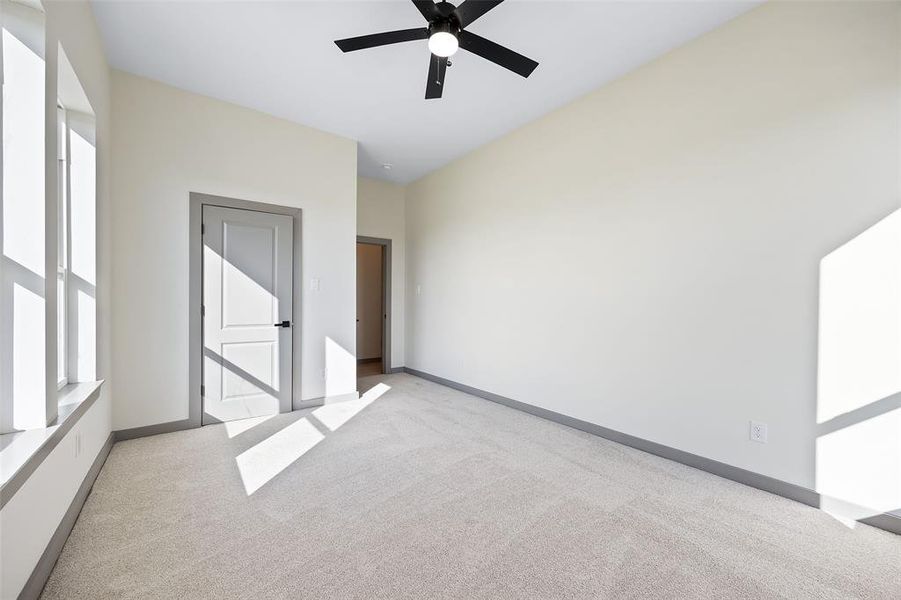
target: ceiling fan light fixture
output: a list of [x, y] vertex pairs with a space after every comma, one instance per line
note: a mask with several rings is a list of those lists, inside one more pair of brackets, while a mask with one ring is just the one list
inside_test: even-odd
[[457, 36], [447, 30], [437, 30], [430, 35], [428, 43], [429, 50], [436, 56], [445, 58], [454, 55], [459, 48], [459, 44]]
[[412, 0], [412, 3], [427, 23], [428, 27], [422, 27], [390, 31], [335, 40], [335, 44], [344, 53], [382, 46], [426, 40], [430, 51], [428, 76], [426, 81], [425, 100], [441, 99], [447, 67], [451, 66], [450, 58], [461, 48], [525, 78], [538, 66], [537, 62], [507, 48], [473, 33], [466, 28], [485, 14], [501, 4], [504, 0], [464, 0], [457, 6], [445, 0]]

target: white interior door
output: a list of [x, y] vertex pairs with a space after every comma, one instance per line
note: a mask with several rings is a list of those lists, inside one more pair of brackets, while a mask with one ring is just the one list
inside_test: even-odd
[[238, 209], [203, 206], [203, 423], [232, 420], [290, 411], [292, 402], [293, 250], [293, 220], [291, 216]]

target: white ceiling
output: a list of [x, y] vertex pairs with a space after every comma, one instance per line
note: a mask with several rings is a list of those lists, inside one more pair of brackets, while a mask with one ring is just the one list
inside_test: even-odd
[[[468, 27], [472, 31], [537, 60], [540, 65], [527, 80], [463, 50], [453, 57], [446, 79], [443, 99], [426, 101], [424, 95], [429, 59], [426, 40], [342, 54], [332, 40], [382, 31], [424, 26], [426, 21], [409, 1], [278, 1], [272, 2], [126, 1], [94, 0], [94, 8], [111, 66], [187, 90], [227, 101], [358, 140], [360, 174], [407, 183], [643, 64], [749, 10], [760, 2], [712, 1], [637, 2], [508, 0]], [[394, 165], [389, 172], [381, 167], [384, 162]]]

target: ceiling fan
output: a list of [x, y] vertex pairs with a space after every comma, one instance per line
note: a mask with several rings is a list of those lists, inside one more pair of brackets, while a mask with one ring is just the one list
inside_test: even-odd
[[462, 48], [527, 78], [537, 66], [537, 62], [464, 29], [469, 25], [502, 2], [504, 0], [465, 0], [458, 7], [446, 1], [436, 3], [432, 0], [411, 0], [416, 7], [428, 22], [428, 27], [392, 31], [344, 39], [335, 41], [336, 45], [345, 52], [404, 42], [428, 39], [428, 45], [431, 52], [429, 71], [425, 95], [426, 99], [441, 98], [448, 60], [458, 49]]

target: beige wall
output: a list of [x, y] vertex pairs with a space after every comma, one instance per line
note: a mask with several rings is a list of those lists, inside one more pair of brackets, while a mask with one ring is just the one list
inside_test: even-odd
[[[120, 429], [179, 420], [188, 417], [188, 202], [191, 191], [303, 209], [302, 252], [302, 400], [355, 393], [355, 314], [356, 142], [236, 106], [117, 71], [113, 75], [113, 124], [114, 260], [113, 267], [114, 369], [120, 382], [114, 410], [114, 427]], [[320, 281], [319, 291], [312, 288], [312, 278]]]
[[382, 282], [382, 257], [383, 247], [375, 244], [357, 244], [357, 293], [356, 313], [357, 319], [357, 359], [364, 359], [382, 358], [382, 305], [383, 301]]
[[391, 345], [391, 366], [395, 368], [405, 366], [405, 284], [406, 262], [405, 239], [405, 191], [403, 187], [392, 183], [362, 177], [358, 179], [357, 204], [357, 235], [388, 239], [392, 240], [391, 291], [392, 298]]
[[[407, 191], [407, 366], [657, 442], [808, 487], [817, 485], [817, 359], [820, 260], [899, 208], [899, 3], [767, 3], [644, 67], [412, 184]], [[769, 424], [768, 444], [749, 442], [751, 419]]]

